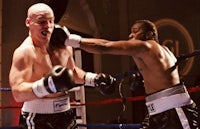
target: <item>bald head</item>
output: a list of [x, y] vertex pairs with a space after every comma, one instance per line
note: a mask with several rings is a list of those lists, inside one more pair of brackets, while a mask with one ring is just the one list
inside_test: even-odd
[[53, 11], [50, 6], [46, 5], [48, 4], [40, 3], [39, 3], [32, 5], [28, 10], [27, 17], [30, 18], [34, 15], [36, 14], [37, 15], [41, 13], [46, 13], [52, 15], [54, 18], [54, 14]]

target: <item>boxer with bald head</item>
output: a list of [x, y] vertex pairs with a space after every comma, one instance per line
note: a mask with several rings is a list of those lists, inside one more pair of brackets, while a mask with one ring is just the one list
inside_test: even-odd
[[152, 21], [146, 20], [137, 20], [131, 28], [131, 33], [129, 36], [129, 40], [114, 41], [110, 41], [102, 39], [87, 38], [83, 38], [79, 35], [71, 34], [69, 35], [64, 44], [68, 46], [73, 46], [73, 47], [82, 49], [88, 52], [99, 54], [126, 55], [132, 57], [144, 79], [144, 85], [146, 93], [146, 105], [148, 110], [148, 114], [146, 118], [143, 123], [142, 129], [199, 129], [200, 123], [198, 119], [199, 115], [196, 105], [190, 97], [184, 84], [181, 82], [176, 64], [177, 60], [173, 53], [165, 46], [159, 44], [158, 37], [158, 33], [156, 27]]
[[13, 56], [12, 63], [9, 75], [9, 80], [12, 91], [14, 99], [18, 102], [23, 102], [23, 106], [21, 110], [20, 125], [28, 129], [72, 129], [77, 128], [76, 125], [75, 116], [70, 106], [70, 97], [68, 93], [69, 90], [76, 86], [76, 83], [80, 84], [84, 84], [88, 86], [97, 87], [101, 93], [108, 93], [107, 90], [108, 88], [110, 93], [114, 92], [115, 82], [115, 78], [107, 74], [102, 73], [98, 74], [84, 71], [76, 66], [73, 57], [73, 50], [71, 46], [56, 46], [60, 41], [59, 37], [53, 40], [54, 44], [50, 46], [49, 42], [55, 27], [54, 20], [55, 19], [53, 10], [47, 5], [43, 3], [38, 3], [31, 6], [28, 10], [27, 17], [25, 23], [29, 30], [29, 34], [25, 40], [21, 44], [14, 52]]

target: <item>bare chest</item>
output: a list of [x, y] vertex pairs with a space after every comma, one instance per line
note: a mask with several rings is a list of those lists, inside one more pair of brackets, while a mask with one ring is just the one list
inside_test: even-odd
[[61, 50], [57, 50], [59, 51], [55, 51], [50, 53], [39, 53], [41, 52], [36, 53], [35, 62], [34, 60], [33, 66], [33, 70], [34, 76], [38, 77], [42, 77], [46, 75], [50, 70], [53, 66], [58, 65], [67, 66], [69, 59], [69, 53], [67, 51]]
[[34, 62], [33, 65], [32, 69], [34, 76], [38, 77], [42, 77], [46, 75], [52, 67], [52, 62], [48, 54], [43, 54], [45, 55], [37, 55], [37, 57]]
[[68, 51], [65, 51], [65, 49], [63, 50], [59, 50], [55, 51], [50, 55], [50, 59], [52, 63], [52, 65], [60, 65], [68, 67], [67, 66], [67, 65], [70, 59], [69, 60], [70, 56], [70, 55]]

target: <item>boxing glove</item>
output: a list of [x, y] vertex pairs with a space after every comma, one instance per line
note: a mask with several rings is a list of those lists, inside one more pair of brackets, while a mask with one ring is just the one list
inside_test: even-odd
[[93, 86], [103, 95], [109, 95], [113, 93], [114, 93], [115, 90], [116, 80], [115, 78], [108, 74], [100, 73], [99, 74], [88, 72], [85, 75], [85, 85], [88, 86]]
[[53, 32], [50, 39], [49, 46], [50, 48], [54, 50], [54, 49], [58, 48], [62, 48], [65, 47], [65, 43], [64, 45], [66, 39], [69, 37], [70, 33], [68, 29], [64, 26], [61, 26], [57, 24], [55, 24]]
[[66, 91], [71, 89], [76, 86], [75, 85], [73, 74], [73, 71], [62, 66], [59, 65], [55, 66], [54, 66], [46, 76], [39, 80], [33, 83], [32, 87], [34, 94], [38, 97], [43, 97], [47, 95], [52, 93], [56, 93], [62, 91]]
[[58, 48], [63, 48], [65, 46], [71, 46], [75, 48], [79, 48], [80, 46], [80, 44], [81, 36], [74, 34], [70, 34], [69, 30], [64, 26], [61, 26], [57, 24], [55, 24], [54, 30], [51, 36], [50, 41], [49, 47], [53, 49]]
[[130, 88], [132, 91], [136, 91], [135, 90], [144, 86], [144, 82], [143, 77], [139, 71], [137, 71], [133, 74], [132, 75], [132, 79], [131, 77], [132, 81]]
[[70, 34], [69, 36], [65, 41], [65, 45], [68, 46], [72, 46], [74, 48], [80, 48], [81, 39], [82, 37], [78, 35], [74, 34]]

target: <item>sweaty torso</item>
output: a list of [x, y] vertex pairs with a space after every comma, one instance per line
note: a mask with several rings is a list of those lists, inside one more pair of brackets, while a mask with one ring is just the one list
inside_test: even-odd
[[139, 69], [144, 79], [144, 83], [145, 89], [147, 94], [153, 93], [170, 87], [179, 83], [180, 83], [180, 81], [177, 68], [173, 69], [174, 64], [175, 66], [176, 60], [176, 59], [172, 53], [165, 47], [157, 45], [157, 43], [153, 42], [152, 45], [151, 51], [147, 51], [142, 53], [138, 56], [134, 57], [133, 58]]

